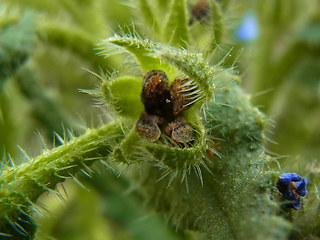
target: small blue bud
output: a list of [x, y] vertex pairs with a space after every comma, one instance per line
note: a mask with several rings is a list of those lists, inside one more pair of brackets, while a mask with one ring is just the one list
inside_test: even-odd
[[307, 178], [301, 178], [298, 174], [294, 173], [284, 173], [279, 177], [277, 181], [276, 186], [286, 200], [291, 200], [291, 202], [285, 203], [285, 206], [296, 209], [297, 210], [300, 208], [301, 204], [301, 196], [305, 196], [307, 193], [307, 187], [308, 183], [306, 179]]

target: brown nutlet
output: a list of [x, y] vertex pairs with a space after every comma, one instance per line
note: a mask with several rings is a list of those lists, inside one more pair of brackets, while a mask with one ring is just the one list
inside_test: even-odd
[[173, 121], [174, 122], [169, 123], [165, 131], [166, 131], [166, 134], [172, 138], [175, 142], [182, 143], [186, 143], [191, 141], [195, 139], [194, 138], [195, 133], [193, 127], [188, 123], [181, 117], [180, 117]]
[[159, 139], [161, 134], [161, 132], [160, 128], [164, 121], [165, 120], [161, 117], [157, 115], [148, 114], [147, 112], [142, 112], [140, 118], [136, 124], [136, 131], [139, 136], [150, 141], [155, 141]]
[[146, 73], [143, 79], [143, 86], [141, 96], [142, 101], [145, 107], [146, 112], [150, 114], [156, 113], [163, 110], [166, 106], [169, 101], [170, 103], [170, 93], [169, 89], [168, 80], [166, 73], [160, 70], [153, 70], [147, 73]]
[[[185, 84], [190, 80], [188, 78], [184, 79], [180, 79], [176, 78], [173, 82], [170, 87], [170, 89], [171, 101], [173, 105], [173, 115], [177, 115], [183, 110], [190, 107], [192, 105], [191, 102], [195, 99], [191, 99], [192, 90], [188, 90], [188, 86], [182, 86]], [[191, 95], [191, 96], [187, 97], [186, 95]]]

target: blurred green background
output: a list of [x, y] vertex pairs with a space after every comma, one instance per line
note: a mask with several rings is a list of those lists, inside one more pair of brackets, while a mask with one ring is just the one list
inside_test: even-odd
[[[170, 4], [170, 0], [148, 0], [160, 24], [144, 22], [142, 11], [144, 1], [121, 0], [0, 0], [0, 148], [3, 158], [14, 158], [16, 163], [22, 162], [23, 154], [16, 145], [21, 146], [28, 155], [33, 156], [40, 154], [43, 148], [40, 134], [49, 148], [60, 143], [54, 132], [62, 136], [70, 129], [78, 136], [87, 128], [96, 127], [114, 117], [105, 106], [99, 106], [91, 96], [81, 93], [78, 89], [94, 89], [100, 81], [86, 69], [96, 73], [135, 68], [121, 55], [106, 59], [95, 55], [96, 44], [115, 33], [130, 33], [134, 31], [155, 41], [160, 41], [161, 23]], [[220, 22], [208, 13], [200, 15], [201, 19], [188, 26], [190, 34], [189, 47], [192, 51], [201, 51], [214, 40], [217, 46], [213, 54], [208, 54], [207, 59], [210, 64], [216, 64], [225, 56], [224, 67], [233, 67], [242, 78], [242, 85], [252, 97], [252, 103], [260, 108], [270, 119], [266, 132], [266, 152], [279, 157], [282, 172], [297, 172], [311, 180], [320, 179], [320, 0], [219, 0], [222, 14]], [[167, 225], [165, 219], [150, 211], [139, 194], [135, 191], [137, 187], [122, 175], [118, 176], [116, 172], [98, 163], [94, 177], [79, 176], [89, 192], [70, 180], [63, 184], [67, 194], [61, 185], [58, 189], [65, 198], [59, 200], [56, 194], [45, 195], [40, 199], [39, 210], [35, 210], [36, 221], [39, 225], [37, 239], [149, 239], [192, 239], [192, 235], [178, 233]], [[188, 1], [190, 19], [194, 17], [193, 11], [198, 1]], [[315, 188], [308, 191], [320, 199], [319, 189]], [[221, 32], [213, 31], [221, 23]], [[244, 31], [244, 36], [239, 34]]]

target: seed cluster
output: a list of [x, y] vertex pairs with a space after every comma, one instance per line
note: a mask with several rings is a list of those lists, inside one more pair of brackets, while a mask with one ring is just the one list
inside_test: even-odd
[[143, 85], [141, 95], [141, 99], [145, 107], [145, 111], [141, 114], [140, 118], [136, 124], [136, 130], [139, 136], [150, 141], [155, 141], [159, 139], [161, 135], [161, 129], [166, 123], [165, 131], [166, 135], [172, 138], [176, 143], [186, 143], [192, 141], [195, 133], [193, 127], [181, 116], [182, 111], [190, 107], [193, 103], [192, 99], [186, 97], [190, 93], [185, 86], [189, 79], [175, 79], [169, 88], [167, 75], [162, 70], [153, 70], [147, 73], [146, 73], [143, 79]]

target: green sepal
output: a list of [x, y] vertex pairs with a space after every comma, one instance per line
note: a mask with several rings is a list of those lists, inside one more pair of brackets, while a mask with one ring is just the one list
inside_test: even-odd
[[99, 55], [103, 55], [107, 57], [113, 54], [124, 52], [128, 52], [132, 54], [136, 59], [141, 69], [145, 73], [154, 70], [160, 70], [164, 71], [167, 75], [170, 80], [177, 75], [177, 70], [165, 62], [160, 60], [155, 54], [156, 52], [160, 50], [163, 46], [146, 39], [140, 39], [136, 37], [115, 35], [115, 36], [106, 39], [99, 45], [98, 50], [100, 50]]
[[101, 89], [103, 95], [108, 104], [121, 116], [130, 118], [135, 119], [139, 119], [140, 115], [144, 108], [140, 98], [140, 94], [142, 89], [142, 78], [127, 76], [123, 76], [125, 77], [120, 77], [113, 80], [104, 80], [102, 84]]

